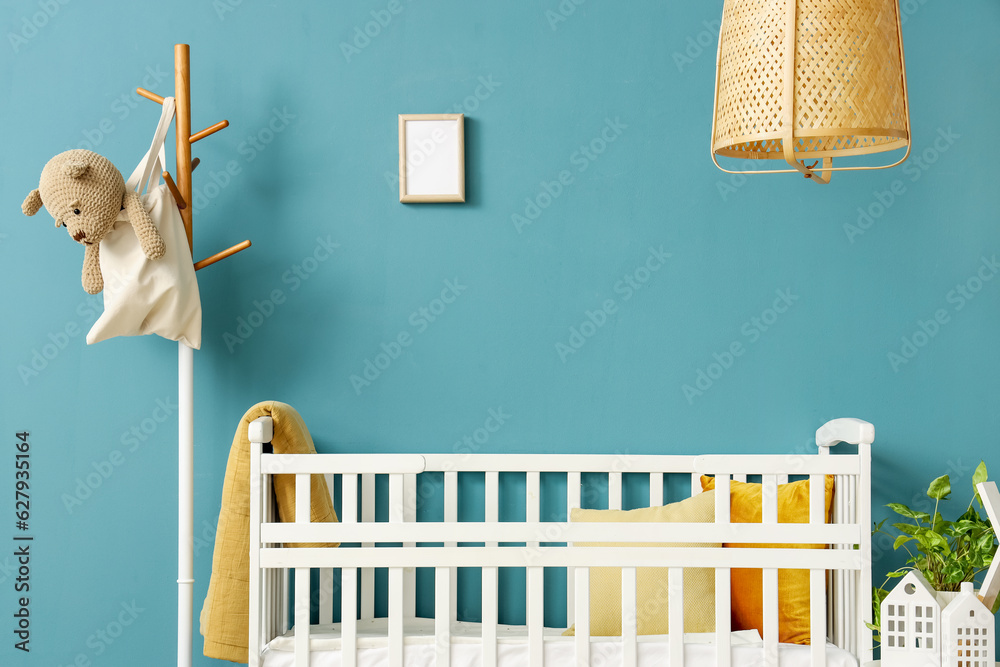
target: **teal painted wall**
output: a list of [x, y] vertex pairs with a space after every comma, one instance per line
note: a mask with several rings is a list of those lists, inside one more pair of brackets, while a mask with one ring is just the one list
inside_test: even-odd
[[[942, 0], [908, 0], [903, 4], [915, 153], [905, 167], [877, 173], [837, 175], [829, 187], [816, 187], [795, 176], [731, 180], [708, 160], [715, 36], [721, 3], [590, 0], [554, 24], [558, 3], [402, 2], [399, 14], [386, 14], [389, 1], [329, 3], [192, 2], [148, 3], [9, 0], [0, 7], [1, 121], [7, 130], [0, 160], [0, 257], [6, 301], [0, 339], [0, 394], [7, 417], [0, 471], [3, 555], [0, 559], [0, 664], [68, 665], [81, 655], [95, 665], [130, 665], [137, 653], [169, 665], [175, 648], [176, 345], [159, 339], [119, 339], [87, 347], [83, 337], [99, 311], [79, 286], [82, 253], [45, 214], [25, 219], [18, 208], [50, 156], [72, 147], [94, 147], [127, 173], [147, 147], [159, 108], [133, 94], [136, 84], [170, 92], [173, 43], [191, 43], [195, 127], [229, 118], [231, 128], [197, 144], [196, 255], [200, 258], [249, 237], [253, 248], [199, 274], [205, 312], [203, 350], [196, 355], [196, 599], [206, 590], [227, 451], [236, 423], [250, 405], [272, 397], [298, 407], [323, 451], [450, 451], [498, 409], [511, 416], [482, 451], [682, 453], [789, 452], [807, 445], [815, 428], [833, 416], [858, 416], [876, 423], [875, 505], [910, 498], [946, 471], [963, 490], [981, 457], [998, 473], [1000, 284], [993, 263], [1000, 247], [995, 166], [999, 5], [992, 0], [972, 0], [959, 12]], [[397, 113], [466, 112], [468, 203], [461, 205], [401, 206], [392, 177], [397, 164]], [[32, 447], [32, 651], [28, 659], [12, 647], [14, 433], [30, 430]], [[367, 387], [350, 380], [403, 331], [414, 341]], [[610, 299], [615, 310], [573, 354], [558, 353], [593, 312]], [[354, 53], [343, 49], [374, 17], [392, 19]], [[97, 634], [118, 619], [124, 603], [136, 619], [108, 643]], [[720, 374], [710, 364], [738, 341], [745, 352]], [[717, 376], [701, 395], [684, 394], [702, 371]], [[461, 294], [442, 312], [434, 300], [452, 283]], [[917, 333], [941, 309], [947, 321], [926, 339]], [[543, 195], [565, 170], [571, 180], [550, 203]], [[793, 304], [775, 319], [767, 312], [781, 293]], [[899, 561], [878, 551], [877, 574]], [[327, 245], [337, 244], [324, 262], [308, 259]], [[277, 289], [283, 301], [272, 309], [265, 302]], [[861, 208], [873, 216], [854, 232]], [[514, 223], [514, 214], [535, 216], [530, 225]], [[927, 344], [905, 351], [903, 337]], [[526, 197], [547, 207], [527, 210]]]

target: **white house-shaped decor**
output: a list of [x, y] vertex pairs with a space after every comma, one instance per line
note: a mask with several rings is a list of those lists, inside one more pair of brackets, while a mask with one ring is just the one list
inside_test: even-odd
[[923, 576], [917, 571], [911, 571], [902, 578], [897, 585], [881, 603], [881, 667], [941, 667], [941, 610], [933, 589]]
[[[995, 482], [986, 482], [976, 485], [981, 501], [986, 511], [995, 534], [1000, 534], [1000, 492]], [[990, 611], [994, 610], [997, 599], [1000, 594], [1000, 558], [994, 558], [981, 586], [980, 596], [984, 604]]]
[[943, 654], [943, 665], [948, 666], [975, 667], [995, 667], [994, 626], [993, 614], [988, 610], [975, 593], [974, 584], [970, 582], [961, 583], [961, 592], [947, 607], [941, 614], [944, 635]]

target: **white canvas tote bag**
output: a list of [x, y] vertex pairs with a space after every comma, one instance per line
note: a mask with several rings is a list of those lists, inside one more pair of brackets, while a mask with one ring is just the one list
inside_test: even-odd
[[164, 140], [175, 110], [174, 98], [168, 96], [164, 101], [160, 120], [150, 148], [126, 183], [126, 187], [137, 190], [166, 247], [165, 256], [156, 260], [149, 260], [145, 255], [124, 210], [120, 215], [113, 229], [100, 243], [100, 263], [104, 284], [104, 312], [87, 335], [87, 343], [91, 344], [117, 336], [156, 334], [196, 349], [200, 349], [202, 312], [199, 292], [182, 218], [173, 197], [161, 179], [165, 159]]

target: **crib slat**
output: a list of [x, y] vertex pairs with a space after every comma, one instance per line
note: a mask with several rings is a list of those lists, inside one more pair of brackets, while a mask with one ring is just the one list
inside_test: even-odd
[[280, 600], [275, 603], [278, 609], [276, 616], [280, 617], [279, 629], [283, 632], [290, 627], [289, 618], [289, 612], [291, 596], [291, 588], [289, 582], [290, 572], [285, 570], [276, 570], [275, 584], [280, 588]]
[[[716, 584], [716, 646], [717, 650], [716, 661], [717, 667], [731, 667], [731, 581], [730, 568], [716, 568], [715, 572]], [[729, 524], [731, 519], [730, 505], [731, 501], [729, 476], [725, 474], [716, 474], [716, 490], [715, 519], [717, 524]]]
[[570, 511], [574, 508], [581, 508], [581, 473], [572, 471], [567, 473], [567, 520], [569, 520]]
[[[343, 568], [341, 575], [341, 607], [342, 621], [343, 651], [345, 655], [350, 652], [347, 647], [348, 623], [354, 623], [351, 627], [356, 628], [356, 622], [357, 608], [356, 599], [357, 591], [357, 568]], [[341, 504], [341, 515], [340, 519], [342, 523], [358, 523], [358, 503], [357, 499], [358, 483], [358, 474], [343, 474], [342, 479]], [[348, 595], [348, 584], [350, 584], [350, 609], [347, 605]], [[332, 605], [330, 605], [330, 614], [332, 623]], [[345, 667], [349, 664], [346, 657], [344, 663]], [[352, 630], [350, 634], [354, 635], [357, 630]], [[356, 660], [352, 653], [352, 660]], [[352, 662], [349, 667], [354, 667]], [[331, 585], [331, 597], [333, 593]]]
[[[778, 590], [778, 570], [774, 568], [767, 568], [762, 571], [762, 577], [763, 607], [762, 611], [763, 623], [763, 667], [774, 667], [777, 663], [779, 605]], [[778, 481], [776, 475], [763, 475], [762, 480], [762, 523], [768, 525], [776, 525], [778, 521]]]
[[540, 473], [536, 471], [528, 471], [526, 474], [526, 521], [531, 522], [535, 522], [539, 521], [540, 513]]
[[[498, 586], [498, 569], [494, 567], [482, 567], [481, 571], [482, 581], [482, 621], [483, 663], [484, 667], [496, 667], [497, 658]], [[498, 521], [499, 513], [499, 471], [486, 471], [485, 476], [485, 522]], [[497, 546], [497, 541], [485, 542], [486, 546]]]
[[663, 488], [664, 476], [662, 472], [653, 472], [649, 474], [649, 506], [653, 507], [664, 505]]
[[[567, 475], [567, 521], [571, 519], [572, 508], [580, 508], [581, 492], [581, 473], [570, 471]], [[576, 592], [575, 577], [575, 568], [569, 567], [566, 570], [567, 612], [567, 626], [573, 625], [575, 621], [576, 606], [575, 601]], [[572, 546], [571, 541], [567, 546]]]
[[[846, 649], [846, 639], [844, 631], [843, 601], [846, 591], [846, 579], [842, 570], [833, 570], [831, 574], [831, 586], [828, 598], [828, 621], [831, 625], [832, 635], [831, 640], [837, 645]], [[845, 500], [844, 487], [846, 476], [838, 475], [835, 479], [836, 492], [834, 496], [833, 519], [835, 525], [845, 522], [844, 502]], [[841, 549], [840, 544], [834, 548]]]
[[778, 524], [778, 501], [777, 478], [775, 475], [764, 475], [762, 479], [762, 523], [767, 524]]
[[296, 474], [295, 513], [295, 523], [309, 523], [311, 518], [311, 476], [307, 474]]
[[636, 667], [637, 663], [637, 608], [636, 601], [637, 569], [633, 567], [622, 568], [622, 579], [621, 583], [622, 595], [622, 661], [623, 667]]
[[388, 577], [388, 631], [389, 665], [404, 665], [404, 577], [403, 568], [389, 568]]
[[435, 641], [436, 667], [450, 667], [451, 644], [450, 623], [453, 614], [452, 606], [451, 576], [453, 568], [439, 567], [435, 569]]
[[683, 568], [669, 568], [668, 573], [668, 609], [669, 631], [669, 666], [674, 667], [684, 667], [684, 645], [683, 641], [684, 627], [684, 602], [683, 579]]
[[497, 616], [498, 612], [497, 599], [497, 575], [498, 569], [494, 567], [482, 567], [482, 655], [484, 667], [496, 667], [497, 661]]
[[527, 587], [527, 613], [529, 656], [529, 664], [533, 667], [542, 667], [544, 660], [544, 639], [543, 635], [544, 617], [544, 568], [538, 567], [528, 567], [526, 575]]
[[[332, 568], [321, 568], [319, 574], [319, 623], [324, 624], [329, 624], [333, 622], [333, 602], [334, 596], [333, 587], [334, 573]], [[336, 507], [335, 486], [335, 474], [324, 474], [325, 481], [326, 481], [331, 503]], [[341, 514], [343, 514], [343, 504], [341, 507]]]
[[295, 667], [309, 667], [310, 659], [309, 653], [310, 613], [310, 568], [295, 568], [295, 612], [294, 616], [295, 628], [294, 642], [295, 660]]
[[[855, 573], [854, 580], [852, 615], [855, 620], [852, 630], [855, 654], [861, 656], [863, 663], [871, 660], [873, 656], [872, 639], [872, 631], [866, 627], [866, 622], [871, 622], [872, 610], [868, 601], [872, 587], [872, 573], [870, 568], [866, 567]], [[851, 500], [854, 506], [850, 514], [859, 526], [866, 529], [872, 525], [871, 486], [871, 445], [863, 443], [858, 445], [859, 472], [855, 482], [850, 485]], [[862, 531], [859, 552], [870, 558], [872, 543], [870, 533]], [[832, 457], [836, 458], [851, 458], [849, 457]]]
[[[827, 616], [826, 597], [826, 581], [827, 575], [825, 570], [811, 570], [810, 580], [811, 620], [811, 638], [813, 658], [813, 667], [825, 667], [826, 663]], [[812, 474], [809, 479], [810, 525], [822, 524], [826, 522], [825, 498], [825, 475]], [[821, 658], [817, 658], [817, 651], [822, 654]]]
[[826, 522], [825, 501], [825, 475], [810, 475], [810, 480], [809, 484], [810, 492], [810, 517], [809, 522], [812, 524], [822, 524]]
[[404, 521], [403, 498], [403, 475], [399, 474], [389, 475], [389, 523], [401, 523]]
[[745, 474], [733, 474], [733, 480], [735, 481], [744, 482], [744, 484], [747, 480], [747, 475]]
[[824, 570], [812, 569], [810, 573], [810, 597], [811, 629], [810, 633], [811, 651], [811, 667], [827, 667], [826, 640], [825, 574]]
[[609, 472], [608, 477], [608, 508], [614, 510], [620, 510], [622, 507], [622, 473], [618, 472]]
[[776, 667], [778, 663], [779, 613], [778, 580], [778, 570], [774, 568], [763, 569], [763, 657], [763, 667]]
[[[731, 667], [731, 581], [730, 568], [716, 568], [716, 575], [716, 667]], [[718, 504], [716, 510], [718, 514]]]
[[[404, 568], [389, 568], [388, 575], [388, 632], [390, 665], [403, 665], [403, 642], [404, 620], [407, 601]], [[389, 523], [402, 523], [404, 519], [404, 476], [400, 474], [389, 474]]]
[[[361, 619], [374, 619], [374, 601], [375, 595], [374, 588], [374, 568], [362, 568], [361, 573]], [[362, 492], [361, 521], [366, 523], [375, 521], [375, 488], [376, 474], [366, 473], [361, 475]], [[373, 548], [375, 543], [363, 543], [362, 548]]]
[[322, 624], [329, 624], [333, 622], [333, 569], [329, 568], [321, 568], [319, 574], [319, 622]]
[[342, 477], [341, 512], [340, 521], [343, 523], [356, 523], [358, 520], [357, 503], [358, 475], [354, 474], [344, 474]]
[[357, 661], [357, 568], [342, 568], [341, 596], [342, 662], [343, 667], [356, 667]]
[[788, 474], [786, 473], [781, 473], [777, 475], [779, 485], [783, 485], [788, 483]]
[[[403, 474], [403, 521], [409, 523], [416, 523], [416, 517], [417, 480], [415, 474]], [[413, 619], [416, 615], [416, 567], [404, 568], [404, 577], [403, 600], [405, 617]], [[405, 546], [417, 546], [412, 542], [403, 544]]]
[[702, 492], [701, 477], [701, 473], [696, 472], [691, 474], [691, 495], [692, 497]]
[[[870, 630], [866, 635], [858, 633], [859, 627], [863, 627], [867, 617], [872, 612], [865, 602], [860, 610], [857, 598], [859, 590], [867, 592], [871, 589], [871, 573], [867, 569], [857, 573], [845, 573], [844, 577], [848, 580], [847, 591], [847, 615], [848, 646], [851, 652], [856, 655], [861, 653], [861, 643], [863, 637], [868, 655], [872, 653], [869, 640]], [[848, 496], [845, 502], [848, 521], [863, 526], [871, 525], [870, 497], [863, 501], [858, 497], [858, 477], [848, 476]], [[870, 537], [867, 537], [867, 550], [863, 549], [863, 553], [870, 553]], [[854, 615], [858, 615], [856, 622], [849, 622]], [[862, 507], [865, 511], [867, 516], [862, 516]], [[865, 540], [867, 536], [863, 534], [861, 539]], [[871, 463], [866, 463], [867, 468]]]
[[458, 502], [457, 498], [458, 488], [458, 473], [454, 471], [447, 471], [443, 473], [444, 489], [444, 522], [456, 522], [458, 515]]
[[[454, 471], [445, 471], [443, 476], [444, 480], [444, 513], [443, 520], [448, 523], [456, 523], [458, 519], [458, 473]], [[451, 621], [457, 621], [457, 611], [458, 607], [457, 600], [457, 568], [449, 568], [450, 614]], [[445, 547], [456, 547], [458, 542], [446, 542]]]
[[[526, 611], [528, 630], [529, 665], [539, 666], [543, 664], [544, 588], [544, 568], [528, 567], [526, 573], [526, 593], [527, 607]], [[536, 471], [526, 471], [526, 522], [538, 522], [540, 517], [540, 473]], [[528, 541], [526, 547], [539, 547], [539, 541]]]
[[[260, 572], [263, 578], [261, 591], [265, 601], [261, 609], [262, 617], [259, 626], [260, 635], [257, 636], [266, 643], [267, 638], [272, 638], [284, 633], [287, 628], [282, 629], [278, 627], [281, 616], [277, 611], [277, 605], [281, 595], [275, 579], [278, 572], [286, 572], [282, 570], [265, 569]], [[258, 646], [258, 653], [262, 650], [264, 646]], [[250, 652], [252, 658], [253, 652], [251, 643]]]
[[589, 568], [574, 568], [575, 580], [573, 584], [576, 604], [575, 615], [575, 637], [574, 641], [576, 665], [590, 667], [590, 619], [589, 580]]
[[728, 475], [720, 474], [716, 476], [715, 486], [716, 490], [715, 517], [715, 523], [720, 524], [726, 524], [730, 523], [730, 505], [731, 501], [730, 486], [730, 480]]
[[[497, 522], [499, 515], [499, 473], [495, 471], [485, 472], [485, 522]], [[485, 546], [497, 546], [497, 542], [487, 542]]]

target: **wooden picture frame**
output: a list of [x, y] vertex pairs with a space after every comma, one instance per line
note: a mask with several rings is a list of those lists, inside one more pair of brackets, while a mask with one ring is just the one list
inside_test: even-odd
[[465, 202], [464, 148], [464, 114], [400, 114], [399, 118], [399, 175], [400, 203]]

